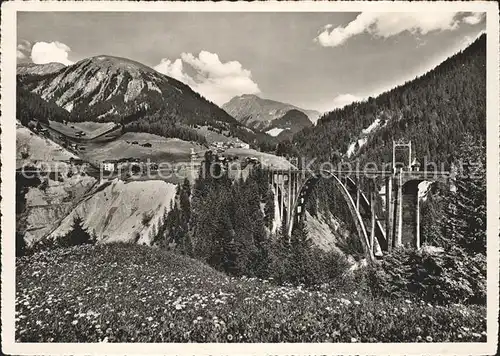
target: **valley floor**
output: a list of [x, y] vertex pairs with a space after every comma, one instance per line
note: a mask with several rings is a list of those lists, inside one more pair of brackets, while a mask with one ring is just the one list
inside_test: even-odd
[[450, 305], [445, 307], [409, 300], [376, 300], [356, 292], [349, 295], [326, 289], [312, 291], [290, 286], [276, 286], [268, 281], [248, 278], [229, 277], [195, 260], [162, 250], [144, 246], [120, 244], [110, 244], [59, 249], [16, 259], [16, 338], [18, 342], [289, 342], [446, 342], [470, 341], [478, 342], [486, 340], [486, 308], [481, 306]]

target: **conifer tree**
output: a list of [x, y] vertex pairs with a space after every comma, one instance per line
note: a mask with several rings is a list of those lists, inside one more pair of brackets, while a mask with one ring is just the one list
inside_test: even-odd
[[264, 216], [265, 225], [268, 229], [272, 229], [272, 224], [274, 220], [275, 209], [274, 202], [274, 195], [271, 189], [268, 189], [267, 193], [265, 197]]
[[445, 224], [445, 229], [446, 237], [452, 245], [457, 245], [463, 248], [468, 252], [472, 254], [479, 253], [485, 254], [486, 250], [486, 153], [484, 145], [481, 141], [474, 140], [471, 136], [466, 135], [461, 145], [458, 153], [457, 172], [455, 182], [455, 190], [450, 193], [448, 198], [447, 213]]
[[27, 246], [26, 245], [23, 234], [17, 231], [16, 232], [16, 257], [23, 256], [25, 255]]
[[71, 229], [66, 236], [65, 235], [61, 241], [62, 246], [74, 246], [86, 244], [92, 244], [92, 238], [86, 229], [83, 228], [83, 220], [79, 215], [75, 215]]
[[445, 200], [441, 194], [445, 193], [439, 190], [436, 192], [431, 191], [427, 193], [427, 199], [421, 202], [420, 221], [420, 227], [422, 239], [422, 243], [429, 244], [429, 245], [445, 247], [447, 244], [444, 236], [443, 225], [444, 213], [445, 215], [444, 206]]

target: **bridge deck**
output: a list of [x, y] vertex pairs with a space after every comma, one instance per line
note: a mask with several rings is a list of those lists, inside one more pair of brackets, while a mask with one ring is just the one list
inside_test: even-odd
[[[359, 176], [376, 176], [387, 177], [392, 176], [399, 175], [399, 172], [395, 172], [388, 170], [381, 171], [377, 170], [339, 170], [331, 171], [291, 169], [273, 169], [267, 169], [267, 171], [277, 174], [287, 174], [291, 173], [296, 174], [320, 174], [323, 172], [331, 173], [340, 175]], [[449, 171], [402, 171], [400, 175], [407, 177], [409, 176], [418, 178], [427, 177], [435, 177], [437, 176], [442, 177], [447, 177], [452, 175]]]

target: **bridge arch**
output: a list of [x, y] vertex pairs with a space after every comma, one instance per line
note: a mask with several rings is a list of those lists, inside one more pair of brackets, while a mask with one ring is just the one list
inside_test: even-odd
[[[413, 179], [405, 181], [403, 184], [402, 189], [402, 193], [405, 195], [416, 195], [418, 194], [419, 184], [427, 180], [420, 178], [416, 178], [418, 179]], [[428, 180], [432, 185], [435, 182]]]
[[[355, 225], [357, 231], [358, 237], [361, 241], [365, 253], [372, 261], [374, 258], [373, 250], [370, 247], [370, 243], [367, 231], [362, 217], [355, 203], [346, 186], [337, 175], [329, 171], [323, 171], [319, 173], [329, 176], [347, 204], [350, 213]], [[311, 194], [312, 190], [321, 177], [318, 173], [307, 178], [300, 187], [298, 196], [293, 205], [291, 216], [288, 226], [288, 235], [291, 236], [295, 223], [299, 221], [305, 215], [305, 207], [308, 198]], [[355, 185], [354, 181], [351, 183]]]

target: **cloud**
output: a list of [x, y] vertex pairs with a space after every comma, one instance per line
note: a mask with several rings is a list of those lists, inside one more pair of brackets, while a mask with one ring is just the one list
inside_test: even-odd
[[479, 23], [483, 20], [485, 13], [472, 13], [472, 14], [463, 18], [462, 21], [470, 25], [475, 25]]
[[455, 52], [457, 52], [463, 50], [469, 46], [478, 39], [481, 35], [487, 33], [485, 32], [487, 31], [483, 30], [474, 35], [465, 35], [458, 43], [458, 47]]
[[354, 102], [364, 101], [364, 98], [359, 97], [351, 94], [345, 93], [347, 94], [341, 94], [334, 98], [333, 103], [333, 108], [341, 108]]
[[183, 63], [181, 59], [176, 59], [173, 63], [171, 60], [163, 58], [158, 65], [153, 68], [159, 72], [174, 78], [185, 83], [186, 84], [190, 85], [191, 78], [183, 72]]
[[[315, 39], [321, 46], [328, 47], [335, 47], [343, 44], [351, 37], [364, 33], [368, 33], [375, 37], [381, 37], [386, 38], [408, 31], [414, 34], [420, 34], [424, 35], [430, 32], [435, 31], [454, 30], [458, 28], [460, 20], [456, 18], [458, 13], [454, 12], [416, 13], [383, 13], [363, 12], [352, 21], [344, 27], [340, 26], [334, 28], [330, 25], [323, 27], [322, 31]], [[466, 21], [464, 17], [463, 21]]]
[[25, 40], [21, 40], [21, 41], [17, 46], [17, 59], [26, 59], [30, 56], [32, 44], [29, 41]]
[[[243, 68], [240, 62], [234, 61], [222, 62], [217, 54], [206, 51], [201, 51], [197, 57], [190, 53], [182, 53], [180, 58], [173, 61], [166, 58], [162, 59], [160, 63], [153, 68], [161, 73], [165, 74], [183, 82], [199, 93], [215, 103], [221, 105], [237, 95], [246, 94], [252, 94], [261, 93], [258, 85], [252, 80], [250, 71]], [[194, 74], [189, 76], [184, 66], [188, 66]]]
[[50, 43], [44, 42], [37, 42], [32, 46], [31, 51], [31, 58], [34, 64], [43, 64], [52, 62], [56, 62], [61, 63], [65, 65], [70, 65], [74, 63], [68, 59], [68, 54], [71, 50], [68, 46], [63, 43], [55, 41]]

